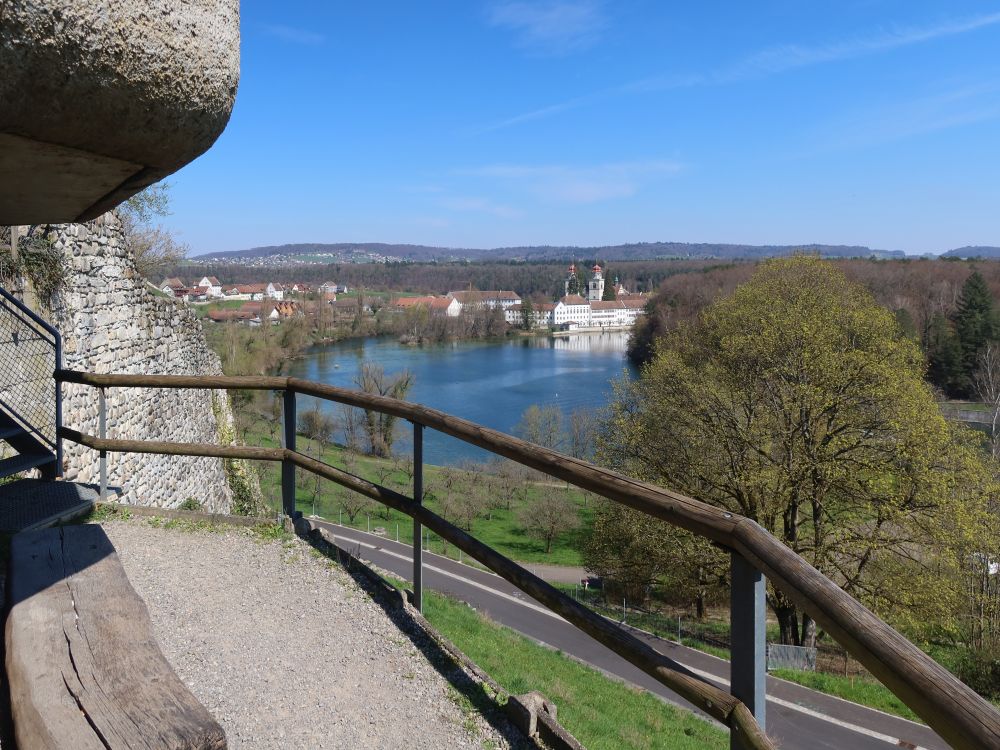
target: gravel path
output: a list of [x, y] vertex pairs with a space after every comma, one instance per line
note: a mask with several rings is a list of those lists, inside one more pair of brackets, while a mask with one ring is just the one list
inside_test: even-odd
[[[247, 530], [201, 531], [155, 528], [145, 519], [104, 523], [132, 584], [147, 603], [159, 645], [182, 679], [224, 727], [231, 748], [438, 748], [509, 747], [507, 740], [475, 710], [372, 599], [339, 566], [315, 555], [311, 547], [298, 539], [264, 541]], [[468, 678], [450, 663], [443, 669], [461, 689]]]

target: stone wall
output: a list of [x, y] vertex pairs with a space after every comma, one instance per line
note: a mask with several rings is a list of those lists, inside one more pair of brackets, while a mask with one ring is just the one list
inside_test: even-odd
[[[90, 223], [40, 226], [31, 230], [46, 237], [63, 258], [67, 276], [63, 287], [43, 309], [43, 316], [50, 319], [63, 336], [63, 367], [99, 373], [164, 374], [222, 374], [218, 357], [207, 345], [200, 323], [189, 308], [177, 301], [153, 295], [126, 251], [119, 218], [107, 213]], [[220, 459], [138, 454], [108, 454], [109, 485], [122, 487], [121, 501], [144, 506], [176, 507], [192, 497], [210, 511], [229, 512], [233, 506], [247, 503], [246, 492], [254, 493], [251, 504], [261, 493], [244, 466]], [[107, 390], [107, 433], [110, 438], [212, 443], [232, 440], [232, 415], [227, 396], [223, 391], [112, 388]], [[64, 388], [64, 425], [92, 434], [98, 434], [98, 392], [93, 388], [68, 384]], [[97, 453], [68, 441], [64, 445], [64, 478], [88, 483], [99, 481]]]

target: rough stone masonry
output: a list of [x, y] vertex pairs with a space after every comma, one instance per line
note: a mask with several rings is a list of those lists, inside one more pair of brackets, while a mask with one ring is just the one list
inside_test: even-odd
[[[50, 301], [51, 310], [43, 312], [63, 335], [63, 367], [99, 373], [206, 375], [222, 374], [218, 356], [209, 348], [195, 313], [178, 301], [153, 295], [126, 250], [121, 222], [113, 212], [85, 224], [42, 225], [31, 230], [45, 237], [62, 257], [66, 273], [65, 283]], [[190, 497], [212, 512], [227, 512], [260, 499], [260, 488], [245, 464], [218, 459], [144, 454], [108, 454], [108, 484], [121, 487], [121, 502], [143, 506], [177, 507]], [[233, 416], [225, 391], [113, 388], [106, 390], [108, 438], [212, 443], [233, 441]], [[98, 391], [91, 387], [64, 384], [64, 425], [91, 434], [98, 433]], [[73, 443], [64, 442], [64, 477], [70, 481], [97, 482], [99, 469], [96, 452]]]

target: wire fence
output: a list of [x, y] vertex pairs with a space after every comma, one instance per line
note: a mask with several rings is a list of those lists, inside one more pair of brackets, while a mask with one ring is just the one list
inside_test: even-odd
[[[724, 620], [699, 619], [681, 614], [671, 615], [629, 602], [625, 599], [610, 601], [601, 589], [588, 588], [578, 585], [572, 591], [574, 598], [608, 618], [667, 639], [676, 641], [727, 658], [731, 646], [729, 624]], [[815, 656], [803, 653], [798, 655], [794, 666], [789, 662], [775, 666], [798, 668], [848, 676], [867, 676], [869, 672], [848, 654], [846, 650], [836, 645], [821, 643], [816, 646]], [[777, 639], [777, 632], [769, 632], [768, 637], [769, 642]]]
[[56, 445], [56, 383], [52, 374], [56, 368], [56, 344], [51, 334], [29, 318], [9, 300], [0, 295], [0, 408], [38, 438], [52, 446]]

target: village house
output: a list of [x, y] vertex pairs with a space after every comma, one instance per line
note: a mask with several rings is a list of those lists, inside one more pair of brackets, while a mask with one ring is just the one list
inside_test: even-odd
[[187, 287], [183, 280], [177, 277], [169, 277], [163, 281], [159, 288], [165, 294], [173, 296], [175, 295], [175, 290], [182, 289], [186, 289]]
[[222, 297], [222, 286], [217, 277], [211, 276], [205, 276], [198, 282], [198, 286], [206, 289], [207, 296], [215, 298]]
[[284, 288], [280, 283], [270, 282], [265, 286], [265, 291], [268, 298], [277, 301], [282, 301], [284, 298]]

